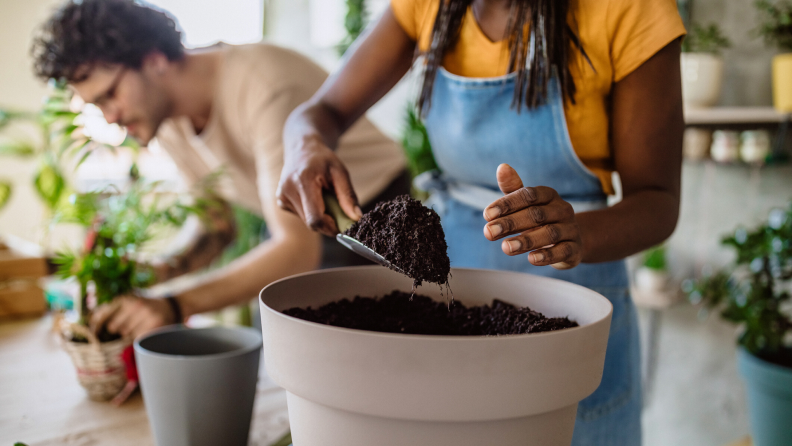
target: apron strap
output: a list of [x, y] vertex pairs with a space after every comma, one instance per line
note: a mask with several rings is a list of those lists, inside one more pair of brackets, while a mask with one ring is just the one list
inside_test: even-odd
[[[457, 201], [468, 206], [482, 211], [493, 202], [504, 196], [501, 192], [477, 185], [445, 179], [438, 171], [429, 171], [419, 175], [414, 179], [413, 184], [417, 189], [433, 193], [436, 192], [445, 192], [452, 198]], [[572, 206], [576, 214], [579, 213], [607, 208], [607, 201], [604, 197], [600, 199], [588, 200], [567, 200]]]

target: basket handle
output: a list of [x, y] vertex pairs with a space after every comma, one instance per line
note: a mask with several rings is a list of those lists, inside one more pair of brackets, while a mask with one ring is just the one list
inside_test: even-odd
[[75, 323], [65, 323], [66, 328], [67, 328], [73, 332], [84, 337], [88, 340], [89, 344], [99, 346], [100, 342], [93, 332], [85, 326]]

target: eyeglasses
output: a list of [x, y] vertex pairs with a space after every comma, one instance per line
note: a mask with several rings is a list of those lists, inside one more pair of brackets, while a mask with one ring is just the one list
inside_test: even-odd
[[104, 93], [98, 96], [92, 103], [97, 106], [101, 108], [106, 106], [110, 101], [114, 99], [118, 86], [122, 80], [124, 75], [128, 70], [128, 68], [124, 67], [118, 73], [113, 80], [113, 81]]

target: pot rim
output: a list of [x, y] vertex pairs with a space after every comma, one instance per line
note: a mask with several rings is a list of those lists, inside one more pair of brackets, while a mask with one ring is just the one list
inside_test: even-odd
[[[282, 282], [305, 276], [323, 274], [329, 274], [363, 268], [375, 270], [384, 267], [377, 265], [332, 268], [310, 271], [286, 277], [270, 283], [261, 290], [258, 297], [260, 306], [277, 317], [283, 317], [293, 323], [298, 323], [314, 328], [364, 336], [428, 341], [447, 342], [513, 342], [522, 340], [529, 336], [533, 339], [571, 332], [598, 323], [612, 315], [613, 311], [613, 306], [609, 299], [592, 289], [563, 280], [533, 275], [536, 280], [545, 281], [561, 282], [559, 286], [580, 287], [590, 292], [608, 304], [608, 311], [604, 316], [594, 321], [574, 327], [544, 332], [509, 335], [480, 336], [448, 335], [433, 335], [389, 333], [339, 327], [308, 321], [287, 315], [269, 306], [263, 299], [263, 293], [268, 289]], [[510, 271], [490, 270], [479, 268], [452, 268], [451, 273], [455, 270], [506, 272], [517, 274], [530, 274]]]
[[[176, 361], [202, 361], [222, 359], [230, 357], [246, 355], [262, 347], [262, 338], [259, 331], [255, 328], [238, 326], [233, 327], [221, 326], [215, 326], [195, 328], [190, 328], [180, 324], [162, 327], [137, 338], [133, 343], [135, 353], [138, 353], [159, 358], [165, 358]], [[140, 342], [154, 336], [172, 332], [185, 331], [208, 331], [210, 330], [237, 331], [244, 331], [252, 334], [256, 334], [258, 339], [253, 345], [236, 349], [226, 352], [212, 354], [198, 355], [182, 355], [161, 353], [150, 350], [140, 345]]]

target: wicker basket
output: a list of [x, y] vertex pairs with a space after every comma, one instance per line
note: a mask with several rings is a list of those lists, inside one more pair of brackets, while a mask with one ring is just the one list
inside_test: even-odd
[[[127, 382], [127, 378], [125, 365], [121, 358], [122, 351], [131, 344], [132, 340], [123, 338], [115, 341], [101, 343], [92, 332], [83, 326], [75, 324], [68, 324], [62, 331], [64, 340], [63, 347], [71, 358], [75, 366], [80, 384], [87, 390], [90, 399], [98, 401], [106, 401], [111, 399], [119, 393]], [[65, 336], [68, 332], [81, 335], [87, 339], [89, 343], [81, 343], [70, 341], [71, 336]]]

